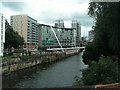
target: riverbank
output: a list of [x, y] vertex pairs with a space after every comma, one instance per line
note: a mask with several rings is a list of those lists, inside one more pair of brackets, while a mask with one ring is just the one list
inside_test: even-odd
[[43, 65], [48, 64], [52, 62], [57, 62], [55, 61], [61, 60], [74, 55], [79, 54], [80, 50], [71, 50], [73, 51], [67, 50], [66, 53], [51, 53], [42, 55], [38, 55], [24, 56], [19, 57], [15, 58], [11, 58], [3, 60], [2, 61], [2, 75], [8, 75], [12, 72], [27, 68], [32, 67], [38, 65]]
[[68, 57], [64, 59], [58, 60], [54, 62], [52, 62], [48, 64], [43, 65], [39, 65], [28, 68], [21, 70], [19, 70], [15, 72], [13, 72], [7, 76], [4, 76], [2, 77], [3, 83], [2, 82], [3, 88], [14, 88], [12, 89], [17, 88], [44, 88], [61, 87], [72, 87], [74, 82], [75, 82], [75, 81], [74, 77], [77, 76], [82, 76], [82, 72], [80, 70], [88, 67], [84, 64], [82, 58], [83, 52], [81, 52], [77, 55], [75, 55]]

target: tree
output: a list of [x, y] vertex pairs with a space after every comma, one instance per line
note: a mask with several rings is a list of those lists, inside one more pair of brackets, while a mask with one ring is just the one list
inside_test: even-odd
[[[88, 15], [92, 17], [93, 19], [94, 17], [95, 23], [94, 29], [93, 27], [95, 33], [94, 37], [94, 41], [93, 42], [95, 50], [97, 50], [100, 54], [99, 53], [98, 57], [102, 54], [106, 56], [113, 56], [113, 55], [119, 58], [120, 58], [120, 30], [120, 2], [119, 3], [113, 2], [91, 2], [89, 6], [89, 8]], [[88, 52], [87, 50], [84, 52]], [[94, 55], [93, 56], [97, 56], [95, 55]], [[97, 57], [93, 57], [95, 58]], [[90, 59], [89, 57], [88, 59]]]
[[[83, 59], [86, 59], [88, 63], [89, 64], [88, 68], [82, 71], [83, 73], [83, 77], [80, 79], [76, 78], [78, 79], [75, 81], [79, 82], [77, 84], [82, 82], [85, 85], [91, 85], [100, 84], [113, 83], [120, 82], [120, 46], [120, 10], [120, 2], [118, 3], [114, 2], [110, 3], [106, 2], [99, 3], [95, 2], [91, 2], [89, 8], [88, 16], [89, 14], [93, 19], [94, 17], [95, 23], [94, 30], [95, 34], [94, 36], [94, 40], [92, 43], [92, 47], [91, 45], [87, 46], [86, 45], [86, 50], [83, 56]], [[118, 63], [114, 61], [113, 60], [113, 56], [115, 56], [115, 60], [117, 61], [118, 59]], [[106, 57], [101, 57], [100, 56], [100, 55], [104, 55]], [[101, 58], [96, 60], [96, 55], [97, 57], [98, 58], [100, 57]], [[98, 52], [99, 53], [98, 57], [97, 55]], [[97, 52], [94, 54], [93, 53], [93, 52]], [[92, 55], [90, 54], [92, 53], [94, 55]], [[109, 55], [110, 57], [108, 57]], [[112, 58], [110, 58], [111, 56]], [[81, 80], [83, 81], [80, 81]]]
[[100, 54], [101, 53], [97, 50], [92, 42], [88, 42], [90, 43], [87, 43], [84, 54], [83, 53], [82, 59], [83, 57], [83, 62], [86, 64], [88, 64], [91, 60], [98, 61]]
[[95, 34], [94, 43], [97, 49], [98, 47], [101, 52], [101, 53], [106, 55], [107, 54], [113, 54], [119, 57], [120, 57], [120, 41], [119, 43], [120, 39], [120, 16], [119, 18], [120, 14], [120, 2], [118, 3], [113, 2], [113, 3], [104, 2], [102, 3], [97, 3], [94, 2], [90, 3], [88, 15], [89, 15], [94, 18], [95, 18], [96, 21], [95, 26], [95, 30], [94, 28]]
[[24, 40], [22, 36], [21, 38], [20, 34], [19, 36], [18, 33], [14, 31], [12, 27], [11, 27], [7, 21], [6, 19], [5, 26], [6, 29], [5, 34], [5, 46], [6, 50], [7, 48], [11, 49], [13, 47], [14, 48], [18, 48], [19, 46], [24, 44]]

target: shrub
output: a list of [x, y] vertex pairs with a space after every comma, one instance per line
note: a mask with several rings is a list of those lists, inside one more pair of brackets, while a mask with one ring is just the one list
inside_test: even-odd
[[82, 70], [83, 76], [84, 77], [77, 79], [79, 80], [76, 80], [80, 82], [75, 82], [77, 83], [81, 82], [79, 81], [82, 80], [81, 83], [82, 81], [84, 85], [91, 85], [102, 84], [117, 83], [120, 81], [118, 77], [119, 76], [118, 69], [118, 63], [114, 61], [109, 57], [106, 57], [102, 56], [100, 57], [98, 62], [92, 61], [88, 67], [87, 69]]
[[3, 73], [3, 75], [9, 75], [11, 73], [10, 70], [5, 70], [1, 73]]
[[100, 54], [100, 52], [94, 47], [94, 43], [92, 42], [91, 42], [87, 44], [85, 50], [85, 51], [82, 57], [83, 57], [83, 62], [86, 64], [88, 64], [91, 60], [98, 61]]

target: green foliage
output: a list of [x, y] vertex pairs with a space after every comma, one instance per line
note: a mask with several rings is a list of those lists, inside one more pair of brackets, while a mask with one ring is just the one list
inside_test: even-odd
[[3, 58], [2, 56], [2, 60], [7, 60], [13, 58], [20, 58], [17, 56], [4, 56]]
[[20, 59], [23, 61], [27, 61], [31, 59], [37, 60], [35, 59], [40, 58], [43, 56], [46, 56], [44, 55], [31, 55], [29, 56], [20, 56]]
[[13, 31], [13, 29], [6, 20], [5, 29], [6, 27], [5, 36], [5, 46], [6, 50], [8, 48], [15, 47], [13, 48], [17, 48], [20, 46], [18, 45], [23, 45], [24, 44], [24, 40], [20, 35], [19, 36], [17, 32]]
[[31, 57], [26, 56], [22, 56], [19, 58], [23, 61], [26, 61], [30, 59]]
[[10, 70], [5, 70], [1, 73], [4, 73], [2, 74], [6, 76], [9, 75], [11, 73]]
[[91, 61], [89, 60], [92, 60], [98, 61], [99, 58], [98, 58], [100, 55], [100, 51], [97, 50], [94, 45], [93, 42], [91, 42], [87, 44], [85, 50], [85, 51], [82, 57], [83, 57], [83, 61], [86, 65], [87, 64]]
[[[120, 1], [119, 3], [113, 2], [91, 2], [89, 6], [89, 8], [88, 15], [94, 18], [95, 20], [95, 25], [93, 29], [94, 31], [94, 41], [92, 42], [94, 46], [86, 46], [86, 50], [83, 56], [84, 61], [94, 60], [98, 61], [99, 60], [95, 60], [102, 54], [106, 56], [110, 56], [113, 55], [118, 57], [120, 58], [120, 29]], [[87, 49], [88, 48], [90, 49]]]
[[39, 46], [38, 48], [39, 52], [41, 50], [42, 51], [46, 51], [47, 49], [48, 48], [44, 46], [44, 47]]
[[119, 76], [118, 69], [118, 63], [114, 61], [109, 57], [100, 56], [102, 57], [100, 57], [98, 62], [92, 61], [88, 67], [87, 69], [82, 70], [83, 76], [82, 78], [77, 79], [77, 82], [76, 83], [80, 84], [78, 83], [83, 82], [84, 85], [91, 85], [102, 84], [117, 83], [120, 81], [118, 77]]
[[94, 27], [95, 34], [94, 43], [96, 48], [98, 48], [101, 52], [101, 53], [105, 55], [109, 53], [109, 54], [113, 54], [119, 57], [120, 57], [120, 41], [119, 43], [120, 39], [120, 17], [119, 19], [120, 13], [120, 2], [118, 3], [112, 2], [114, 3], [106, 3], [108, 2], [98, 3], [92, 2], [91, 4], [90, 2], [89, 10], [88, 14], [94, 18], [96, 19], [95, 28]]
[[84, 84], [82, 78], [81, 78], [77, 76], [74, 77], [75, 81], [73, 84], [73, 86], [83, 86]]

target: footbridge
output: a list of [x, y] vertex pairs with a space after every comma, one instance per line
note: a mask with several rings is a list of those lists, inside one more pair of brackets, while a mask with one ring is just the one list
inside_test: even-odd
[[84, 49], [86, 47], [71, 47], [69, 48], [50, 48], [46, 49], [49, 51], [54, 50], [69, 50], [80, 49]]
[[70, 52], [74, 53], [72, 52], [77, 52], [81, 49], [84, 49], [86, 47], [77, 47], [75, 44], [75, 47], [63, 48], [54, 30], [52, 26], [50, 26], [53, 33], [57, 41], [59, 46], [61, 47], [59, 48], [49, 48], [46, 50], [51, 51], [60, 51], [61, 49], [61, 51], [66, 53], [69, 52], [70, 54]]

